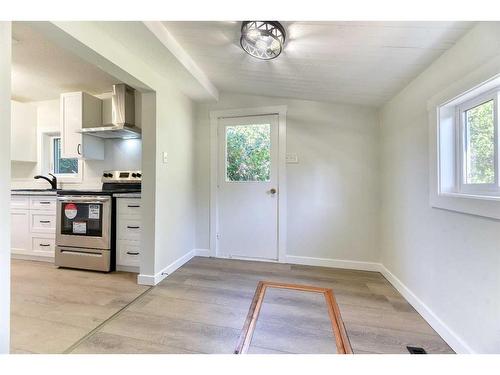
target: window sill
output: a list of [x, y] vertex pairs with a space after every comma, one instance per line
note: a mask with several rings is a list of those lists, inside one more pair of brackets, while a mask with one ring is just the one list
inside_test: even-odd
[[447, 193], [442, 193], [439, 195], [447, 197], [453, 197], [467, 199], [490, 200], [488, 201], [500, 201], [500, 196], [488, 195], [484, 195], [465, 193], [453, 193], [445, 192]]
[[477, 195], [460, 193], [446, 193], [441, 193], [431, 197], [431, 206], [437, 208], [478, 216], [499, 220], [500, 220], [500, 196]]

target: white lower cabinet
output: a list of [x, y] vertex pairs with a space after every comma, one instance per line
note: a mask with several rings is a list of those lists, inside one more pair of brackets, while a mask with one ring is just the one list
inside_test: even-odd
[[116, 230], [117, 240], [116, 245], [117, 265], [117, 269], [130, 267], [134, 267], [137, 271], [140, 265], [141, 247], [141, 230], [142, 226], [141, 205], [141, 200], [138, 198], [117, 198], [117, 217]]
[[19, 254], [28, 255], [31, 250], [30, 225], [30, 214], [28, 209], [11, 209], [11, 252]]
[[11, 195], [11, 250], [12, 254], [26, 256], [52, 258], [54, 257], [55, 242], [56, 208], [55, 203], [57, 199], [53, 196], [35, 196]]

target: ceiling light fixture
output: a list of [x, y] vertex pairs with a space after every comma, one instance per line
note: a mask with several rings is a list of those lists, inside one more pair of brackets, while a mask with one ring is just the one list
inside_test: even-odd
[[283, 27], [278, 21], [243, 21], [241, 28], [240, 46], [250, 55], [259, 59], [266, 60], [274, 59], [282, 53], [286, 35]]

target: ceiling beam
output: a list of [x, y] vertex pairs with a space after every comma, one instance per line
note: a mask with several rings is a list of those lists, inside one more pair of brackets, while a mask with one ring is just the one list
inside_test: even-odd
[[219, 98], [219, 91], [197, 64], [172, 35], [161, 21], [143, 21], [145, 25], [155, 36], [170, 52], [179, 62], [199, 83], [209, 94], [213, 99], [218, 100]]

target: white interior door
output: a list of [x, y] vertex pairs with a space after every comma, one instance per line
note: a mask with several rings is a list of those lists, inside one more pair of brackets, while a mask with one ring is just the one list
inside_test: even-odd
[[217, 256], [278, 260], [278, 115], [273, 115], [244, 117], [219, 119], [218, 126], [218, 159], [217, 214], [218, 218], [217, 237]]

